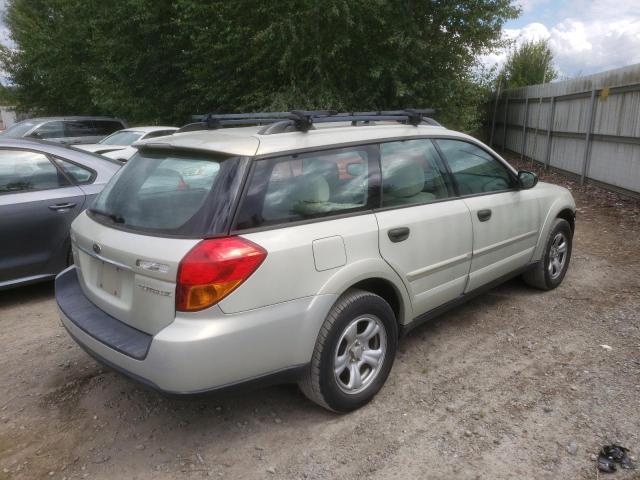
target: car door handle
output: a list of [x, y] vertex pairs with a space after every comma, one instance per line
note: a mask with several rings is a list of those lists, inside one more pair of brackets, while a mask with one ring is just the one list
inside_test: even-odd
[[482, 209], [484, 210], [479, 210], [477, 213], [478, 219], [482, 222], [488, 221], [491, 218], [492, 212], [490, 209]]
[[411, 230], [407, 227], [401, 227], [397, 228], [391, 229], [388, 232], [388, 236], [392, 243], [397, 243], [406, 240], [409, 236]]
[[76, 203], [63, 203], [59, 204], [51, 205], [48, 208], [55, 211], [67, 210], [72, 208], [76, 206]]

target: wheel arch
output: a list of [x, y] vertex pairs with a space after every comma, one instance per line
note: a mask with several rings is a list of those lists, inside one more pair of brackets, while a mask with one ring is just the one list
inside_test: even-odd
[[394, 313], [399, 327], [400, 327], [402, 318], [404, 320], [405, 308], [401, 295], [395, 286], [389, 281], [385, 279], [376, 277], [359, 281], [347, 289], [361, 289], [376, 294], [385, 300], [391, 307]]
[[570, 225], [572, 234], [576, 233], [575, 232], [575, 213], [572, 209], [566, 208], [562, 210], [556, 215], [556, 218], [560, 218], [566, 220], [569, 224]]
[[375, 293], [387, 301], [394, 312], [399, 327], [412, 319], [413, 312], [408, 292], [404, 284], [395, 271], [385, 262], [381, 259], [368, 259], [347, 266], [339, 271], [326, 282], [319, 293], [334, 293], [340, 297], [350, 289], [357, 288]]
[[557, 218], [561, 218], [567, 220], [571, 227], [573, 233], [575, 230], [575, 204], [569, 192], [556, 199], [547, 210], [545, 218], [540, 230], [536, 247], [532, 256], [532, 261], [537, 261], [541, 259], [544, 251], [546, 240], [554, 222]]

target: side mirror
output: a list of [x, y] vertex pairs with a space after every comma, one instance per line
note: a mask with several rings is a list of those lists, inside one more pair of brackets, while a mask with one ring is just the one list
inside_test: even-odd
[[28, 137], [32, 138], [41, 139], [41, 135], [37, 132], [33, 132], [29, 134]]
[[529, 171], [521, 170], [518, 173], [518, 183], [520, 189], [529, 189], [534, 187], [538, 182], [538, 176], [534, 173]]

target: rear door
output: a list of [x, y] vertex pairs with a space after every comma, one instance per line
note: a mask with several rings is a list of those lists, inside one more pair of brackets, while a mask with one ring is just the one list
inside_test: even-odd
[[457, 297], [463, 293], [470, 268], [472, 251], [472, 229], [469, 211], [464, 201], [455, 198], [454, 188], [431, 140], [422, 139], [385, 143], [381, 145], [381, 157], [383, 192], [382, 197], [382, 210], [376, 212], [379, 229], [379, 246], [381, 255], [402, 278], [410, 294], [415, 315], [419, 315]]
[[1, 149], [0, 154], [0, 233], [0, 285], [10, 283], [17, 279], [58, 273], [66, 264], [69, 248], [69, 229], [71, 222], [82, 209], [85, 198], [83, 191], [78, 187], [71, 184], [66, 176], [44, 154], [35, 152], [9, 149]]
[[537, 195], [533, 190], [518, 190], [515, 176], [506, 165], [478, 145], [462, 140], [440, 139], [436, 141], [448, 164], [461, 196], [471, 212], [471, 217], [473, 224], [473, 257], [469, 279], [466, 291], [470, 291], [508, 274], [528, 264], [535, 248], [540, 226], [540, 211]]

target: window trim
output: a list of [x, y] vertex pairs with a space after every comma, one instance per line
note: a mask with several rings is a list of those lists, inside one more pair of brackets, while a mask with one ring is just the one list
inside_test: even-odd
[[0, 196], [15, 194], [22, 194], [55, 190], [78, 186], [66, 174], [63, 170], [61, 170], [48, 153], [32, 149], [8, 147], [3, 146], [0, 147], [0, 151], [18, 151], [34, 153], [44, 156], [62, 177], [68, 181], [68, 185], [46, 188], [42, 188], [27, 190], [8, 191], [4, 192], [0, 191]]
[[[230, 225], [229, 235], [235, 235], [252, 233], [302, 225], [368, 214], [372, 214], [380, 207], [382, 190], [380, 166], [380, 155], [379, 142], [358, 142], [350, 145], [342, 146], [329, 145], [318, 148], [317, 147], [253, 157], [242, 187]], [[246, 194], [255, 171], [257, 163], [261, 161], [266, 161], [298, 155], [307, 156], [324, 152], [344, 150], [352, 147], [364, 147], [370, 151], [368, 159], [369, 172], [368, 173], [369, 179], [367, 203], [356, 210], [332, 213], [321, 214], [308, 218], [291, 221], [275, 221], [266, 225], [249, 228], [237, 228], [238, 218], [247, 197]]]

